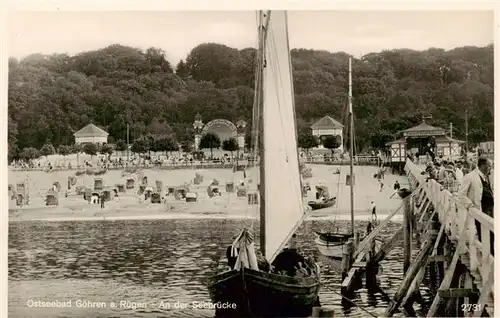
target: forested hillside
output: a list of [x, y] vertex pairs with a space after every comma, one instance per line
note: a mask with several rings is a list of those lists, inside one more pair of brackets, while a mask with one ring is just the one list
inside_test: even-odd
[[[192, 124], [196, 113], [202, 114], [204, 122], [217, 118], [251, 121], [254, 87], [255, 50], [251, 48], [239, 50], [218, 44], [206, 43], [195, 47], [185, 59], [175, 66], [169, 63], [165, 52], [154, 47], [144, 52], [134, 48], [116, 45], [71, 56], [60, 54], [48, 56], [34, 54], [19, 61], [13, 58], [9, 59], [9, 151], [11, 156], [25, 147], [39, 147], [48, 142], [56, 146], [73, 143], [73, 133], [91, 122], [106, 129], [114, 141], [126, 139], [126, 124], [130, 124], [131, 139], [137, 138], [145, 134], [173, 134], [179, 142], [194, 138]], [[430, 49], [426, 51], [396, 50], [368, 54], [353, 61], [353, 97], [358, 147], [382, 147], [386, 141], [393, 140], [397, 132], [419, 123], [423, 115], [432, 115], [433, 119], [427, 122], [447, 129], [451, 121], [456, 129], [454, 137], [465, 138], [465, 109], [469, 115], [469, 142], [473, 143], [493, 139], [494, 130], [493, 81], [493, 44], [483, 48], [465, 47], [452, 50]], [[348, 54], [294, 48], [292, 56], [296, 106], [299, 130], [303, 135], [312, 122], [329, 113], [342, 122], [346, 117]]]

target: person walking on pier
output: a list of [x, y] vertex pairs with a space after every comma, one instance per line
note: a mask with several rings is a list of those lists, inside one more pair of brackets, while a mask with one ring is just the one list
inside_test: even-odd
[[383, 192], [382, 191], [384, 188], [384, 184], [382, 180], [380, 179], [378, 179], [379, 185], [379, 192]]
[[455, 172], [456, 179], [459, 184], [461, 184], [463, 180], [464, 176], [462, 169], [462, 167], [461, 163], [457, 163], [456, 167]]
[[394, 192], [390, 197], [391, 200], [393, 196], [397, 194], [400, 189], [400, 185], [398, 181], [396, 180], [393, 187], [394, 191]]
[[[459, 200], [468, 208], [473, 207], [494, 218], [494, 203], [492, 187], [489, 180], [489, 176], [492, 166], [491, 162], [486, 158], [482, 157], [478, 159], [477, 168], [471, 171], [471, 172], [464, 176], [458, 192]], [[490, 240], [491, 254], [494, 255], [494, 236], [492, 232], [490, 232]], [[481, 222], [475, 221], [479, 241], [481, 241]]]
[[438, 169], [437, 177], [439, 182], [445, 181], [444, 180], [446, 176], [446, 167], [445, 167], [447, 163], [446, 161], [442, 161], [441, 163], [436, 163], [436, 166]]
[[99, 195], [100, 205], [101, 209], [104, 209], [105, 207], [105, 199], [104, 192], [101, 192]]
[[371, 201], [371, 219], [372, 217], [371, 221], [374, 222], [378, 221], [377, 220], [376, 208], [376, 204], [373, 202], [375, 201]]
[[394, 186], [393, 187], [395, 191], [398, 191], [400, 189], [400, 185], [398, 181], [399, 180], [396, 180]]

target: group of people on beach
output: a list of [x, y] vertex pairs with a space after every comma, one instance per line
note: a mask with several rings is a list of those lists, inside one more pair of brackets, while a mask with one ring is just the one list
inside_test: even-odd
[[379, 191], [382, 192], [384, 188], [384, 183], [386, 168], [382, 163], [379, 167], [377, 172], [374, 177], [376, 176], [379, 187]]
[[[72, 162], [66, 159], [53, 162], [50, 160], [40, 160], [36, 159], [27, 161], [21, 160], [11, 162], [10, 166], [15, 169], [26, 170], [67, 170], [89, 168], [119, 169], [136, 167], [147, 168], [175, 166], [182, 165], [189, 166], [201, 163], [218, 164], [222, 165], [235, 162], [237, 160], [236, 156], [231, 156], [227, 154], [211, 158], [201, 158], [197, 161], [192, 154], [184, 153], [182, 154], [158, 156], [141, 156], [136, 154], [132, 154], [128, 157], [118, 156], [110, 156], [104, 155], [98, 156], [97, 161]], [[248, 159], [250, 155], [241, 153], [240, 160]]]

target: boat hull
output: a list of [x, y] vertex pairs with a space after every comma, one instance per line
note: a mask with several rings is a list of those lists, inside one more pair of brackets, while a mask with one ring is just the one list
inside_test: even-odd
[[343, 252], [345, 243], [340, 244], [336, 244], [328, 243], [323, 241], [316, 237], [315, 242], [319, 252], [323, 255], [328, 257], [341, 259], [342, 257]]
[[[315, 243], [320, 253], [325, 256], [338, 259], [341, 259], [345, 248], [345, 243], [350, 235], [348, 234], [330, 234], [316, 233]], [[329, 237], [327, 239], [325, 235]]]
[[310, 209], [315, 210], [327, 208], [332, 206], [336, 203], [336, 199], [334, 198], [332, 198], [328, 200], [323, 202], [311, 201], [308, 202], [308, 205], [312, 208]]
[[216, 317], [307, 317], [311, 315], [313, 306], [319, 305], [318, 293], [320, 288], [319, 275], [298, 278], [253, 270], [246, 268], [242, 270], [233, 270], [222, 273], [213, 277], [208, 288], [212, 302], [232, 305], [237, 308], [223, 309], [216, 309]]

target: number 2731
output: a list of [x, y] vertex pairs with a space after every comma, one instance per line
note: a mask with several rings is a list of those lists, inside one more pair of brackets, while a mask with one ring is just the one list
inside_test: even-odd
[[475, 311], [475, 312], [481, 310], [481, 305], [477, 304], [461, 304], [461, 307], [462, 311], [466, 312]]

